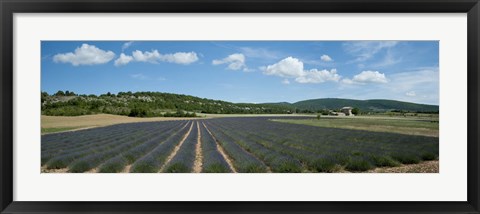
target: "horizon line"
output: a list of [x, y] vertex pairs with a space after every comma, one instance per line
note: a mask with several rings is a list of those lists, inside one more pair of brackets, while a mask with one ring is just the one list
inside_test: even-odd
[[[113, 92], [108, 91], [104, 93], [97, 94], [93, 93], [89, 94], [83, 93], [76, 93], [75, 91], [71, 90], [58, 90], [61, 91], [65, 92], [67, 91], [75, 93], [77, 96], [80, 95], [87, 95], [85, 96], [94, 95], [98, 97], [98, 96], [103, 95], [109, 93], [113, 94], [118, 95], [118, 93], [129, 93], [127, 92], [136, 93], [142, 93], [146, 92], [155, 93], [161, 93], [181, 95], [187, 96], [191, 96], [203, 99], [213, 100], [227, 102], [235, 104], [266, 104], [283, 103], [287, 103], [292, 104], [304, 101], [323, 99], [343, 99], [359, 101], [382, 100], [387, 100], [401, 102], [417, 104], [425, 105], [438, 106], [440, 105], [438, 104], [419, 103], [413, 102], [400, 100], [384, 98], [380, 98], [360, 99], [350, 98], [334, 97], [312, 98], [301, 100], [295, 101], [297, 102], [278, 101], [256, 102], [237, 102], [229, 101], [221, 99], [210, 98], [192, 95], [180, 93], [165, 92], [157, 91], [120, 91], [115, 93]], [[41, 93], [46, 92], [51, 96], [58, 92], [51, 93], [42, 90]]]

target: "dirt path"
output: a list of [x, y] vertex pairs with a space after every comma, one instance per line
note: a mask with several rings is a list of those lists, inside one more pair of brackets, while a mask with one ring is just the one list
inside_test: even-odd
[[222, 156], [226, 161], [230, 169], [233, 173], [237, 173], [237, 172], [234, 167], [232, 161], [219, 144], [217, 140], [210, 131], [204, 123], [202, 121], [202, 124], [214, 140], [216, 144], [217, 149]]
[[194, 123], [193, 121], [188, 131], [184, 136], [180, 142], [174, 149], [172, 152], [167, 158], [164, 164], [160, 169], [159, 172], [163, 172], [165, 168], [177, 153], [189, 135], [192, 130]]
[[121, 173], [130, 173], [130, 170], [133, 164], [129, 165], [127, 165]]
[[[270, 167], [262, 160], [252, 153], [248, 151], [244, 148], [241, 145], [237, 144], [240, 149], [244, 152], [251, 155], [252, 157], [263, 164], [266, 168], [266, 172], [268, 173], [272, 173], [272, 171]], [[213, 138], [213, 135], [212, 136]]]
[[91, 168], [93, 169], [83, 172], [86, 173], [98, 173], [99, 171], [99, 167], [95, 167], [97, 168]]
[[41, 173], [68, 173], [68, 168], [54, 169], [47, 169], [47, 166], [45, 165], [41, 167]]
[[376, 168], [368, 171], [366, 172], [373, 173], [438, 173], [439, 171], [439, 163], [438, 159], [433, 161], [426, 161], [416, 164], [412, 164], [404, 165], [396, 167], [388, 167]]
[[[158, 148], [158, 146], [159, 146], [163, 143], [168, 140], [168, 138], [164, 141], [159, 142], [159, 144], [148, 152], [135, 160], [133, 164], [129, 166], [133, 166], [137, 161], [142, 159], [143, 158], [148, 156]], [[187, 126], [188, 126], [189, 122], [187, 122], [187, 123], [172, 135], [170, 137], [174, 135], [175, 135], [182, 130]], [[130, 169], [130, 167], [128, 170], [129, 173]]]
[[193, 172], [196, 173], [200, 173], [202, 170], [202, 159], [203, 161], [201, 142], [201, 134], [199, 124], [200, 123], [196, 122], [198, 136], [197, 134], [197, 142], [195, 152], [196, 153], [195, 160], [193, 168]]

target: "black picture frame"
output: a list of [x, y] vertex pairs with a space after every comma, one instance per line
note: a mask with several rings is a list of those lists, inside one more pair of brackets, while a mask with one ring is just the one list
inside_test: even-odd
[[[321, 0], [176, 0], [87, 0], [83, 1], [51, 0], [0, 0], [1, 18], [1, 41], [0, 45], [1, 51], [0, 63], [1, 67], [0, 119], [0, 213], [161, 213], [309, 213], [454, 213], [480, 213], [479, 201], [479, 153], [479, 98], [480, 84], [479, 77], [480, 47], [479, 36], [480, 5], [478, 0]], [[179, 202], [31, 202], [23, 202], [13, 201], [13, 131], [13, 114], [15, 110], [13, 104], [13, 13], [82, 13], [94, 13], [171, 13], [175, 12], [184, 13], [236, 13], [257, 12], [274, 13], [280, 12], [295, 13], [453, 13], [468, 13], [468, 145], [468, 197], [466, 202]]]

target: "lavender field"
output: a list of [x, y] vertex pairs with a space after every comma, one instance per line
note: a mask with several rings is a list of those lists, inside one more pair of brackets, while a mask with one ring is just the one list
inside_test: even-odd
[[42, 172], [71, 173], [93, 172], [100, 173], [271, 173], [334, 172], [364, 172], [379, 167], [392, 167], [408, 164], [415, 164], [425, 161], [438, 159], [439, 139], [435, 137], [321, 127], [272, 121], [277, 117], [233, 117], [229, 118], [199, 119], [121, 124], [77, 131], [43, 135], [41, 145], [41, 162]]

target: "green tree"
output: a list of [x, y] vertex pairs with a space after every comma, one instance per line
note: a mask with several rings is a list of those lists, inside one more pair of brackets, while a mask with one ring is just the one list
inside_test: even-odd
[[358, 108], [353, 108], [352, 110], [352, 114], [356, 115], [360, 114], [360, 109]]
[[72, 91], [67, 91], [69, 90], [65, 91], [65, 96], [76, 96], [76, 94]]
[[53, 95], [57, 96], [65, 96], [65, 93], [62, 91], [60, 90]]
[[41, 92], [41, 102], [44, 103], [42, 102], [46, 101], [47, 97], [49, 97], [49, 94], [46, 92]]
[[147, 116], [147, 113], [145, 109], [136, 108], [136, 107], [132, 109], [131, 110], [128, 116], [131, 117], [143, 117]]

